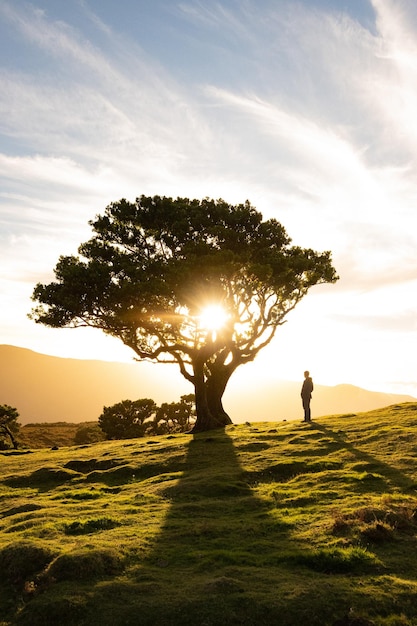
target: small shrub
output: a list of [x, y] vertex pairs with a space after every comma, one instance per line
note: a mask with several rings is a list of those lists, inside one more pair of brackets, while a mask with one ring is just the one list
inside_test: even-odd
[[97, 424], [86, 424], [80, 426], [77, 430], [74, 437], [74, 444], [78, 445], [85, 444], [89, 444], [102, 441], [106, 438], [103, 432]]

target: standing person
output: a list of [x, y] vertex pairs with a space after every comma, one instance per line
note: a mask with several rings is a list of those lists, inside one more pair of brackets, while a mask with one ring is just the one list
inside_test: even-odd
[[312, 392], [314, 388], [313, 382], [311, 377], [309, 371], [304, 371], [304, 379], [301, 391], [301, 395], [304, 412], [304, 422], [311, 422], [311, 417], [310, 404]]

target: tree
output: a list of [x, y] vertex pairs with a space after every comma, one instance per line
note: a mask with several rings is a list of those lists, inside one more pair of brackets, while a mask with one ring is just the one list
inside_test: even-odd
[[181, 396], [180, 402], [164, 403], [157, 409], [154, 421], [154, 428], [156, 433], [175, 432], [184, 432], [190, 429], [195, 420], [195, 404], [194, 393]]
[[0, 405], [0, 441], [4, 447], [6, 444], [6, 440], [9, 439], [14, 449], [18, 449], [18, 443], [16, 437], [19, 430], [19, 425], [17, 421], [19, 414], [16, 408], [6, 404], [4, 405]]
[[[315, 284], [336, 282], [337, 278], [329, 252], [320, 253], [290, 245], [291, 241], [282, 225], [274, 219], [266, 220], [248, 203], [233, 206], [223, 201], [141, 196], [134, 203], [123, 199], [110, 205], [90, 223], [94, 233], [91, 239], [79, 247], [79, 256], [61, 256], [55, 269], [56, 280], [48, 284], [38, 284], [33, 291], [33, 300], [38, 303], [30, 315], [35, 321], [52, 327], [70, 327], [89, 326], [121, 339], [139, 358], [164, 363], [177, 363], [181, 373], [194, 387], [197, 417], [194, 431], [202, 431], [227, 425], [232, 422], [223, 407], [222, 398], [228, 382], [237, 367], [253, 360], [261, 349], [269, 344], [289, 313]], [[216, 313], [209, 322], [204, 310], [210, 307]]]
[[104, 434], [97, 423], [87, 423], [79, 426], [75, 433], [74, 440], [74, 444], [78, 445], [95, 443], [104, 440]]
[[140, 437], [144, 435], [146, 427], [145, 421], [150, 419], [156, 410], [156, 405], [154, 401], [150, 399], [140, 399], [135, 401], [128, 400], [124, 400], [110, 407], [104, 407], [102, 413], [98, 419], [99, 426], [108, 439], [124, 439]]

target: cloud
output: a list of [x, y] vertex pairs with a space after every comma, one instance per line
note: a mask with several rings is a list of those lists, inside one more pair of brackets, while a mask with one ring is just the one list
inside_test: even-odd
[[403, 311], [390, 315], [379, 314], [381, 315], [344, 315], [338, 314], [333, 317], [336, 321], [341, 322], [350, 326], [357, 326], [369, 330], [380, 333], [381, 331], [385, 333], [393, 331], [398, 332], [402, 334], [407, 333], [415, 333], [417, 330], [417, 309], [413, 310]]
[[[312, 292], [283, 331], [299, 368], [300, 351], [311, 345], [309, 322], [313, 319], [318, 336], [313, 350], [322, 351], [320, 367], [324, 368], [338, 342], [346, 336], [345, 349], [355, 358], [355, 341], [348, 332], [353, 328], [365, 342], [369, 328], [404, 335], [403, 329], [413, 330], [413, 293], [417, 274], [415, 212], [417, 196], [416, 160], [417, 28], [412, 2], [373, 0], [376, 22], [372, 27], [337, 8], [325, 12], [318, 3], [276, 1], [166, 3], [172, 23], [162, 22], [164, 42], [146, 49], [125, 32], [117, 32], [100, 2], [78, 3], [65, 23], [32, 6], [5, 1], [0, 3], [0, 13], [18, 51], [0, 71], [0, 127], [5, 147], [0, 155], [2, 291], [27, 312], [31, 287], [36, 281], [48, 281], [59, 254], [71, 254], [90, 234], [87, 222], [113, 200], [145, 193], [221, 197], [236, 203], [248, 198], [265, 216], [280, 219], [297, 245], [331, 250], [340, 279], [337, 285]], [[144, 25], [153, 25], [143, 10]]]

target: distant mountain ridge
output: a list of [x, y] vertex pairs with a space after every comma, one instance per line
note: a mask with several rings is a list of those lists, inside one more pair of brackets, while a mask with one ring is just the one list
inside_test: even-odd
[[[109, 406], [124, 399], [152, 398], [157, 403], [177, 401], [182, 394], [192, 393], [192, 387], [183, 378], [175, 367], [133, 362], [127, 363], [72, 359], [49, 356], [23, 348], [0, 344], [0, 404], [10, 404], [18, 409], [21, 424], [36, 422], [81, 422], [97, 420], [104, 406]], [[301, 383], [289, 381], [271, 381], [260, 384], [244, 382], [236, 374], [231, 380], [223, 402], [234, 423], [249, 421], [277, 421], [301, 418], [302, 412], [299, 394]], [[312, 418], [324, 415], [363, 412], [393, 404], [417, 401], [413, 396], [374, 392], [350, 385], [339, 385], [332, 387], [316, 385], [312, 402]]]

